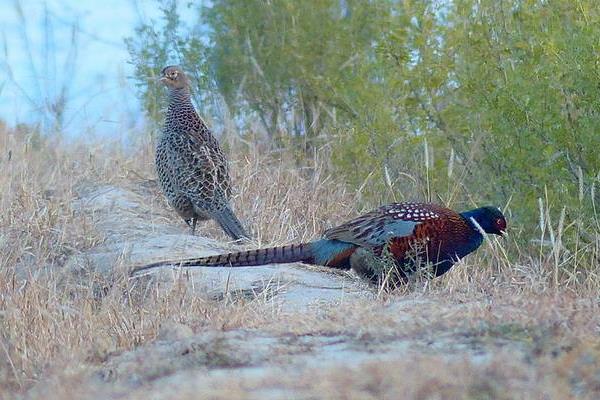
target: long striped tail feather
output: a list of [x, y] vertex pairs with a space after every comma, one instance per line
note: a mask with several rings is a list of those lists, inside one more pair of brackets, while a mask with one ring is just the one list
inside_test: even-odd
[[300, 262], [313, 263], [314, 260], [312, 248], [313, 243], [301, 243], [263, 249], [256, 249], [204, 257], [193, 258], [178, 260], [167, 260], [139, 266], [133, 268], [130, 274], [134, 275], [157, 268], [164, 267], [178, 267], [182, 268], [205, 267], [249, 267], [270, 264], [280, 264], [296, 262]]

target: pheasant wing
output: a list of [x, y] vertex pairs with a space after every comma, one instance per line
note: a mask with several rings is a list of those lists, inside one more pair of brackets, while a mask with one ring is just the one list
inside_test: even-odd
[[328, 239], [334, 239], [351, 243], [368, 248], [375, 248], [387, 244], [391, 238], [411, 237], [415, 235], [415, 228], [420, 225], [442, 217], [443, 208], [417, 203], [392, 203], [360, 216], [337, 227], [332, 228], [324, 232], [324, 237]]
[[207, 203], [222, 202], [231, 196], [230, 181], [227, 161], [216, 140], [211, 136], [212, 140], [203, 140], [194, 136], [186, 136], [181, 138], [183, 142], [184, 151], [178, 152], [179, 156], [177, 162], [177, 166], [179, 186], [189, 197], [199, 199]]

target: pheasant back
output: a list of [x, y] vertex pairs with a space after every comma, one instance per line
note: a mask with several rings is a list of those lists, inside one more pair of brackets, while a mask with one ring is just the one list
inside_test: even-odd
[[[435, 204], [406, 202], [389, 204], [325, 232], [324, 237], [352, 243], [359, 247], [368, 250], [377, 257], [381, 257], [384, 250], [388, 250], [394, 260], [400, 274], [404, 280], [415, 271], [416, 258], [433, 265], [435, 275], [439, 276], [448, 271], [455, 261], [473, 251], [481, 244], [483, 237], [464, 217], [452, 210]], [[356, 264], [360, 261], [356, 258], [350, 262], [355, 270], [365, 271], [371, 267]]]

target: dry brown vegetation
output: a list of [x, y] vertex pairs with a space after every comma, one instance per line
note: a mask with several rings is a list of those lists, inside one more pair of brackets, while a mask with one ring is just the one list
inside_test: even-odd
[[[181, 288], [134, 293], [127, 278], [110, 283], [98, 294], [96, 277], [64, 282], [60, 276], [43, 273], [50, 266], [62, 266], [69, 257], [104, 241], [87, 216], [76, 212], [70, 206], [82, 184], [110, 184], [122, 187], [153, 187], [152, 146], [144, 142], [133, 152], [122, 150], [118, 144], [67, 144], [57, 141], [35, 142], [4, 129], [0, 134], [0, 298], [0, 397], [86, 398], [149, 397], [166, 390], [162, 398], [390, 398], [459, 398], [463, 399], [522, 398], [598, 398], [600, 394], [600, 355], [598, 293], [600, 282], [594, 263], [597, 244], [583, 244], [577, 249], [562, 249], [559, 230], [555, 229], [548, 245], [545, 236], [533, 254], [528, 245], [517, 245], [518, 231], [507, 240], [492, 240], [441, 279], [420, 282], [391, 294], [372, 289], [373, 296], [358, 302], [326, 306], [304, 312], [287, 312], [272, 308], [266, 296], [238, 300], [201, 298]], [[260, 246], [312, 239], [323, 229], [361, 211], [355, 207], [359, 196], [329, 175], [317, 159], [310, 173], [294, 168], [293, 162], [246, 149], [233, 162], [239, 194], [234, 203], [241, 217], [251, 225]], [[170, 325], [195, 334], [210, 334], [217, 338], [189, 365], [177, 367], [166, 362], [159, 367], [139, 364], [129, 370], [141, 381], [132, 386], [121, 377], [112, 378], [118, 358], [130, 351], [141, 351], [159, 340]], [[336, 360], [298, 367], [289, 362], [312, 351], [300, 341], [313, 338], [341, 337], [348, 346], [382, 356], [381, 360]], [[227, 352], [228, 333], [270, 334], [278, 343], [263, 360]], [[178, 220], [155, 189], [148, 191], [148, 202], [167, 217]], [[161, 380], [180, 368], [196, 373], [186, 384]], [[408, 346], [402, 357], [385, 357], [385, 346], [399, 346], [403, 343]], [[207, 223], [201, 230], [208, 236], [226, 240], [216, 226]], [[260, 375], [237, 371], [238, 367], [265, 366]], [[581, 274], [566, 273], [563, 265], [577, 263], [581, 263]]]

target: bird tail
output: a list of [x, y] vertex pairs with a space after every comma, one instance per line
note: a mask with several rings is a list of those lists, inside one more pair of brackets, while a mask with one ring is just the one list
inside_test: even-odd
[[136, 267], [131, 271], [132, 275], [148, 270], [159, 267], [169, 266], [182, 267], [246, 267], [270, 264], [280, 264], [296, 262], [301, 262], [314, 263], [314, 258], [312, 249], [314, 242], [295, 244], [271, 248], [250, 250], [204, 257], [159, 262]]
[[212, 216], [218, 223], [227, 234], [232, 238], [236, 240], [249, 238], [249, 236], [246, 232], [241, 223], [229, 206], [228, 205], [221, 210], [213, 214]]

